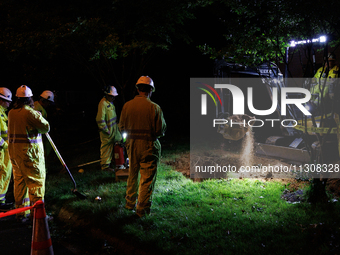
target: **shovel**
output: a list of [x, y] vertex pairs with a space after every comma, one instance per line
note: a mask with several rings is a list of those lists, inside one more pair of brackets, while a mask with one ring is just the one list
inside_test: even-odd
[[71, 173], [61, 156], [52, 140], [52, 139], [48, 133], [45, 133], [46, 136], [50, 143], [52, 147], [59, 159], [63, 166], [67, 171], [74, 185], [74, 189], [70, 190], [79, 198], [82, 199], [86, 199], [86, 195], [83, 194], [77, 191], [76, 184], [76, 183]]

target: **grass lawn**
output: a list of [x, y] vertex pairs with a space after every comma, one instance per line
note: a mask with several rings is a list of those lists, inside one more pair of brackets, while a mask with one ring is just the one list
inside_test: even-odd
[[[157, 250], [156, 254], [311, 254], [340, 254], [340, 203], [328, 203], [324, 205], [313, 205], [306, 202], [291, 204], [280, 198], [286, 187], [282, 182], [251, 179], [212, 179], [201, 182], [194, 182], [175, 170], [173, 166], [166, 162], [174, 161], [189, 149], [185, 146], [176, 149], [166, 148], [159, 168], [155, 189], [153, 195], [152, 214], [138, 220], [131, 220], [132, 212], [124, 209], [125, 202], [124, 198], [126, 186], [125, 182], [115, 183], [113, 173], [102, 172], [97, 168], [88, 166], [82, 174], [73, 169], [73, 174], [80, 192], [87, 196], [87, 200], [80, 200], [69, 190], [74, 187], [67, 174], [50, 174], [47, 179], [46, 208], [56, 214], [63, 208], [78, 215], [78, 219], [82, 219], [107, 233], [133, 242], [136, 246], [147, 247]], [[53, 210], [49, 205], [54, 204]], [[101, 201], [95, 199], [99, 196]]]

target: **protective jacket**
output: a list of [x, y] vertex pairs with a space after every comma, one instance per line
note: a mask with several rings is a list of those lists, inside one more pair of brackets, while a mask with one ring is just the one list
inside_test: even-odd
[[99, 130], [101, 142], [101, 146], [100, 150], [101, 156], [101, 163], [102, 169], [108, 168], [112, 160], [114, 145], [115, 142], [123, 140], [122, 138], [117, 125], [117, 116], [115, 110], [115, 106], [111, 103], [104, 97], [100, 102], [98, 106], [98, 110], [96, 120]]
[[[42, 142], [42, 134], [49, 132], [50, 127], [48, 122], [36, 111], [29, 106], [26, 105], [21, 108], [10, 110], [8, 116], [9, 152], [13, 168], [14, 184], [14, 194], [16, 206], [18, 208], [33, 204], [39, 200], [44, 200], [45, 188], [45, 179], [46, 175], [44, 154], [44, 150]], [[29, 214], [27, 211], [17, 217]]]
[[[43, 139], [43, 143], [45, 159], [46, 159], [52, 150], [53, 149], [48, 140], [44, 135], [42, 138]], [[45, 118], [47, 121], [47, 112], [43, 106], [41, 105], [39, 101], [35, 101], [34, 104], [34, 110], [40, 112], [44, 119]]]
[[132, 100], [131, 100], [124, 105], [121, 115], [119, 125], [121, 132], [127, 132], [127, 137], [126, 146], [130, 162], [129, 176], [127, 181], [126, 202], [126, 208], [131, 209], [135, 206], [137, 197], [138, 173], [140, 172], [141, 177], [139, 187], [137, 209], [136, 213], [140, 216], [149, 211], [151, 206], [151, 202], [150, 199], [156, 179], [157, 167], [160, 158], [161, 150], [161, 145], [158, 138], [163, 136], [166, 130], [166, 125], [161, 108], [145, 96], [138, 95]]
[[319, 105], [321, 101], [321, 92], [324, 85], [324, 88], [323, 95], [324, 101], [327, 105], [327, 100], [331, 99], [334, 92], [334, 86], [335, 78], [338, 78], [339, 67], [336, 64], [328, 73], [327, 79], [326, 76], [326, 70], [324, 67], [320, 67], [314, 75], [315, 81], [314, 85], [311, 87], [312, 101], [314, 104]]
[[39, 111], [46, 120], [47, 118], [47, 113], [44, 107], [40, 105], [42, 104], [39, 103], [39, 101], [35, 101], [34, 104], [34, 110]]
[[8, 119], [6, 113], [5, 114], [6, 108], [0, 105], [0, 159], [0, 203], [5, 203], [6, 197], [6, 195], [10, 181], [12, 172], [12, 167], [9, 156], [8, 149], [8, 130], [7, 123]]

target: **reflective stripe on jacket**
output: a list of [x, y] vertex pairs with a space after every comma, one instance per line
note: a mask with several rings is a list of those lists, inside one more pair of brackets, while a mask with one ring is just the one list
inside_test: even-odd
[[[36, 149], [43, 151], [42, 138], [42, 134], [49, 132], [50, 127], [48, 121], [45, 119], [36, 111], [27, 105], [21, 108], [10, 110], [8, 116], [8, 138], [9, 145], [10, 155], [19, 155], [25, 152], [30, 153], [32, 148], [35, 153], [32, 155], [26, 155], [33, 158], [38, 155]], [[21, 144], [20, 147], [14, 145], [16, 144]]]
[[39, 132], [39, 134], [10, 134], [9, 141], [11, 143], [38, 143], [42, 142], [42, 136]]

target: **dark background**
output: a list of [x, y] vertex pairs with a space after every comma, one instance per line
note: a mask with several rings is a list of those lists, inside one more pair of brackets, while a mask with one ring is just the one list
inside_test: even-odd
[[[34, 96], [34, 100], [38, 100], [41, 93], [47, 89], [55, 91], [55, 107], [48, 111], [48, 119], [51, 125], [51, 136], [58, 140], [70, 137], [67, 143], [85, 141], [98, 136], [97, 128], [95, 120], [98, 104], [104, 94], [101, 87], [96, 84], [92, 77], [79, 67], [71, 63], [56, 62], [38, 61], [32, 66], [37, 69], [30, 72], [25, 71], [18, 61], [13, 63], [3, 58], [1, 69], [2, 77], [1, 86], [9, 88], [12, 92], [14, 103], [16, 89], [23, 83], [32, 89]], [[201, 54], [194, 44], [189, 45], [179, 42], [168, 51], [165, 51], [153, 58], [143, 74], [150, 76], [154, 81], [156, 90], [150, 99], [161, 106], [167, 125], [166, 137], [189, 137], [190, 113], [190, 77], [213, 77], [213, 61]], [[119, 95], [115, 102], [116, 110], [118, 117], [124, 103]]]

